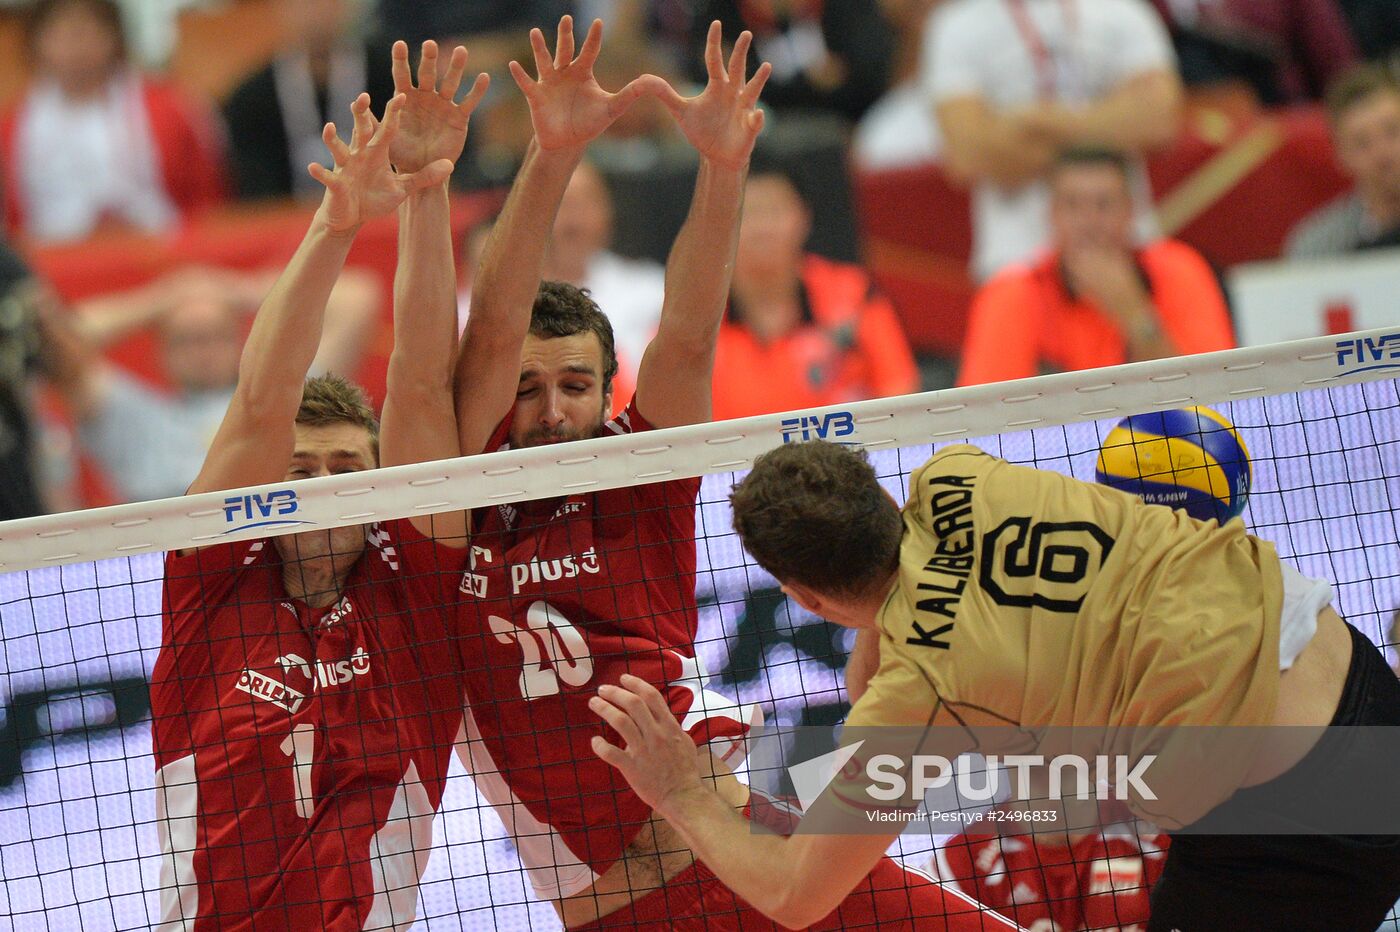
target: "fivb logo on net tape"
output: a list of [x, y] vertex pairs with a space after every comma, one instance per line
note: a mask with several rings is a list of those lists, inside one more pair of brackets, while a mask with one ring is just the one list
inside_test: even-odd
[[297, 494], [293, 489], [281, 489], [263, 494], [255, 493], [231, 496], [224, 499], [223, 509], [226, 525], [235, 525], [228, 527], [222, 532], [226, 534], [257, 527], [277, 527], [301, 524], [314, 524], [315, 522], [286, 517], [298, 512], [300, 506]]
[[839, 438], [852, 436], [857, 429], [853, 414], [847, 410], [825, 414], [802, 415], [783, 419], [780, 426], [783, 443], [789, 443], [816, 440], [826, 440], [847, 445], [860, 445], [855, 441], [843, 441]]
[[1338, 375], [1348, 375], [1365, 372], [1393, 369], [1400, 370], [1400, 331], [1372, 337], [1361, 337], [1336, 341], [1336, 365], [1344, 370]]

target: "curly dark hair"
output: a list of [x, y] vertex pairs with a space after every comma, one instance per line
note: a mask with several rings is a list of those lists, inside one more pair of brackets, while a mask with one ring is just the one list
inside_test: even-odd
[[796, 582], [816, 591], [847, 597], [865, 596], [897, 567], [904, 524], [899, 509], [882, 487], [864, 452], [822, 441], [787, 444], [758, 457], [750, 474], [732, 491], [733, 521], [740, 540], [759, 565], [783, 583]]
[[597, 336], [601, 348], [603, 365], [602, 382], [604, 395], [609, 393], [618, 368], [613, 329], [609, 320], [591, 297], [588, 291], [564, 282], [546, 281], [541, 284], [533, 306], [529, 332], [539, 338], [556, 338], [591, 332]]

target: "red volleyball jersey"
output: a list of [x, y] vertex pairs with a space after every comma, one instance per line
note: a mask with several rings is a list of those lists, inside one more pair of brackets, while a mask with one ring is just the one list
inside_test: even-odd
[[[706, 689], [693, 646], [697, 627], [695, 511], [700, 479], [686, 479], [482, 509], [474, 517], [470, 564], [462, 578], [461, 644], [469, 705], [459, 752], [482, 793], [496, 808], [514, 839], [537, 896], [557, 899], [586, 889], [617, 859], [651, 813], [619, 774], [591, 751], [590, 739], [601, 733], [621, 742], [586, 705], [600, 686], [631, 672], [662, 689], [678, 719], [699, 745], [713, 740], [715, 753], [736, 763], [741, 737], [757, 719], [757, 707], [744, 708]], [[610, 434], [649, 431], [650, 427], [632, 405], [603, 427]], [[505, 449], [510, 419], [499, 427], [487, 451]]]
[[335, 605], [317, 609], [287, 597], [276, 547], [264, 540], [217, 545], [166, 558], [161, 648], [151, 682], [158, 828], [162, 844], [161, 929], [320, 929], [408, 928], [417, 913], [417, 884], [431, 847], [432, 825], [462, 713], [461, 665], [451, 643], [455, 581], [465, 554], [426, 539], [405, 520], [368, 527], [367, 544]]

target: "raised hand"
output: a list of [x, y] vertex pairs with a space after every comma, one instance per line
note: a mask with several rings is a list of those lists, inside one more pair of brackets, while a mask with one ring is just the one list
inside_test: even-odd
[[322, 137], [334, 158], [334, 171], [314, 163], [308, 166], [309, 173], [327, 189], [319, 212], [331, 233], [351, 233], [369, 219], [392, 212], [411, 193], [443, 182], [452, 172], [453, 162], [444, 157], [427, 164], [417, 171], [396, 173], [391, 165], [390, 151], [399, 128], [406, 97], [400, 93], [387, 104], [383, 121], [376, 120], [371, 111], [369, 94], [362, 94], [351, 106], [354, 122], [352, 140], [348, 146], [338, 137], [334, 124], [327, 123]]
[[742, 168], [748, 161], [764, 122], [764, 113], [757, 109], [758, 98], [771, 72], [771, 65], [765, 62], [757, 70], [752, 79], [745, 83], [745, 66], [752, 39], [751, 33], [744, 31], [735, 43], [727, 69], [723, 61], [721, 24], [717, 21], [710, 26], [705, 54], [709, 83], [697, 97], [685, 98], [663, 81], [657, 88], [657, 94], [672, 113], [685, 136], [703, 157], [716, 164], [735, 169]]
[[573, 25], [571, 16], [564, 16], [559, 23], [555, 53], [552, 60], [542, 32], [537, 28], [531, 30], [530, 36], [538, 78], [532, 81], [519, 62], [509, 62], [510, 72], [529, 103], [536, 142], [541, 150], [581, 149], [600, 135], [640, 97], [664, 84], [659, 78], [645, 74], [615, 93], [609, 93], [599, 86], [592, 71], [602, 45], [602, 21], [594, 20], [576, 59], [574, 55]]
[[438, 81], [438, 45], [430, 40], [422, 44], [416, 86], [409, 64], [409, 51], [406, 42], [397, 41], [392, 48], [392, 70], [395, 93], [404, 97], [398, 130], [390, 145], [390, 161], [399, 172], [416, 172], [438, 159], [447, 159], [455, 163], [462, 151], [467, 137], [469, 119], [489, 87], [489, 77], [484, 73], [478, 75], [471, 89], [459, 105], [453, 101], [464, 75], [469, 53], [460, 45], [453, 50], [447, 72], [440, 85]]

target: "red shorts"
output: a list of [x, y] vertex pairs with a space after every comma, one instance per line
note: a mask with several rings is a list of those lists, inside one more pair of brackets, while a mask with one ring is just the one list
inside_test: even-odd
[[[889, 932], [997, 932], [1019, 929], [1015, 924], [950, 887], [938, 883], [885, 857], [832, 914], [810, 928], [822, 932], [873, 930]], [[705, 865], [697, 861], [665, 886], [592, 923], [573, 931], [626, 929], [630, 932], [780, 932], [781, 928], [726, 888]]]

